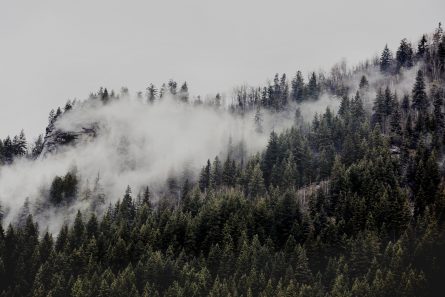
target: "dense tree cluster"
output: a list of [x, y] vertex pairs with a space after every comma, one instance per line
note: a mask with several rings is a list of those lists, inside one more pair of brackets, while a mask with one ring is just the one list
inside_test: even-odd
[[[432, 43], [423, 35], [416, 51], [404, 38], [394, 58], [387, 46], [376, 65], [386, 78], [396, 75], [403, 69], [420, 65], [411, 93], [399, 94], [389, 85], [378, 85], [372, 111], [364, 108], [364, 98], [371, 85], [365, 75], [359, 75], [357, 92], [351, 96], [341, 79], [347, 74], [340, 65], [329, 78], [312, 73], [306, 85], [300, 71], [288, 86], [286, 75], [275, 75], [274, 82], [263, 88], [240, 88], [235, 94], [234, 112], [256, 108], [255, 123], [261, 129], [261, 108], [280, 111], [292, 101], [316, 100], [322, 92], [332, 92], [342, 97], [339, 111], [335, 113], [329, 109], [315, 117], [310, 124], [299, 124], [281, 133], [271, 132], [265, 151], [247, 159], [239, 158], [235, 149], [204, 164], [197, 180], [178, 180], [172, 177], [167, 180], [168, 193], [155, 200], [147, 186], [136, 196], [129, 186], [120, 201], [108, 207], [103, 215], [98, 218], [94, 208], [78, 213], [73, 223], [62, 227], [56, 236], [39, 229], [26, 203], [16, 224], [0, 225], [0, 296], [328, 296], [443, 296], [442, 278], [445, 273], [445, 187], [442, 163], [445, 147], [444, 37], [440, 25], [434, 34]], [[74, 169], [62, 177], [56, 177], [50, 187], [48, 204], [66, 208], [77, 197], [95, 201], [94, 205], [103, 206], [105, 199], [98, 177], [92, 190], [79, 194], [76, 173]], [[170, 81], [158, 91], [152, 84], [147, 89], [147, 101], [159, 100], [168, 92], [180, 101], [189, 102], [188, 86], [185, 82], [178, 91], [176, 82]], [[91, 96], [106, 102], [118, 96], [105, 90]], [[2, 154], [15, 141], [1, 142]], [[61, 112], [50, 115], [50, 126]]]
[[0, 164], [10, 164], [14, 158], [18, 157], [23, 156], [27, 153], [27, 143], [25, 135], [23, 129], [17, 137], [17, 135], [12, 138], [8, 136], [2, 141], [0, 138]]

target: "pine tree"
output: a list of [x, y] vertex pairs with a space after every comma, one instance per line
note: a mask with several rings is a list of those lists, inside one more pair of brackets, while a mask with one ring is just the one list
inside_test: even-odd
[[379, 88], [377, 92], [373, 107], [375, 123], [379, 124], [382, 128], [384, 132], [384, 126], [386, 118], [385, 96], [381, 88]]
[[425, 90], [425, 85], [423, 73], [420, 69], [417, 73], [416, 80], [412, 93], [412, 107], [419, 112], [424, 113], [425, 113], [428, 107], [428, 101], [427, 96]]
[[295, 162], [294, 157], [291, 151], [288, 151], [288, 155], [285, 161], [284, 168], [284, 170], [282, 180], [282, 185], [284, 189], [292, 189], [296, 186], [298, 178], [297, 175], [298, 174]]
[[270, 183], [271, 179], [272, 169], [275, 164], [279, 161], [280, 153], [277, 134], [273, 131], [272, 131], [270, 135], [269, 141], [263, 160], [262, 159], [261, 169], [263, 173], [266, 187], [268, 187]]
[[55, 113], [54, 109], [51, 109], [51, 110], [48, 117], [48, 125], [54, 124], [53, 123], [55, 119]]
[[108, 102], [110, 98], [107, 88], [105, 88], [100, 98], [104, 104], [108, 103]]
[[188, 102], [189, 98], [189, 96], [188, 87], [186, 82], [184, 82], [180, 89], [179, 94], [179, 99], [183, 102]]
[[85, 232], [85, 224], [84, 226], [82, 215], [80, 211], [78, 211], [72, 228], [68, 236], [69, 243], [71, 248], [77, 248], [81, 246]]
[[307, 88], [307, 93], [309, 98], [314, 99], [318, 99], [319, 93], [319, 88], [315, 72], [313, 72], [309, 80]]
[[340, 103], [340, 107], [338, 113], [343, 119], [349, 118], [348, 117], [350, 110], [350, 103], [349, 99], [347, 95], [346, 95], [344, 96], [343, 96]]
[[442, 38], [440, 43], [438, 47], [437, 53], [439, 61], [442, 67], [442, 71], [445, 70], [445, 35], [442, 35]]
[[307, 283], [311, 281], [312, 279], [312, 273], [309, 267], [309, 264], [305, 249], [300, 245], [296, 246], [297, 264], [295, 268], [295, 274], [296, 278], [299, 283]]
[[223, 166], [222, 179], [224, 185], [229, 186], [234, 186], [236, 181], [236, 165], [234, 160], [231, 160], [230, 155], [228, 154]]
[[433, 35], [433, 45], [438, 46], [441, 40], [443, 34], [443, 30], [441, 22], [439, 22], [438, 26], [435, 31]]
[[396, 53], [396, 58], [399, 68], [404, 67], [409, 68], [413, 66], [413, 50], [411, 44], [405, 39], [404, 38], [401, 42], [399, 47]]
[[250, 177], [248, 181], [248, 186], [247, 184], [248, 192], [248, 196], [253, 198], [257, 198], [265, 193], [265, 187], [263, 178], [263, 174], [262, 172], [259, 164], [256, 164]]
[[135, 208], [131, 194], [132, 192], [131, 187], [128, 185], [126, 189], [125, 194], [123, 198], [118, 211], [119, 211], [119, 218], [123, 219], [129, 222], [130, 222], [134, 219], [135, 215]]
[[362, 122], [365, 118], [365, 111], [364, 109], [362, 100], [360, 96], [360, 93], [357, 91], [355, 96], [351, 101], [350, 103], [352, 116], [353, 118], [356, 122]]
[[365, 75], [363, 75], [360, 80], [359, 86], [360, 90], [368, 90], [369, 88], [369, 83]]
[[385, 47], [381, 55], [380, 60], [380, 71], [385, 74], [389, 74], [391, 72], [392, 62], [393, 59], [392, 54], [387, 45], [385, 45]]
[[287, 105], [289, 97], [289, 87], [287, 81], [286, 74], [282, 74], [280, 81], [280, 109], [284, 108]]
[[407, 116], [410, 108], [410, 102], [409, 95], [405, 94], [402, 100], [401, 106], [401, 110], [402, 110], [405, 117]]
[[219, 188], [222, 184], [222, 166], [218, 156], [216, 156], [212, 165], [211, 170], [210, 180], [210, 184], [213, 189], [215, 189]]
[[297, 71], [297, 72], [291, 83], [291, 97], [295, 102], [300, 103], [304, 100], [305, 85], [303, 76], [302, 75], [300, 71]]
[[22, 129], [19, 135], [20, 136], [15, 136], [12, 141], [13, 151], [14, 156], [23, 156], [26, 154], [27, 150], [27, 143], [25, 135], [23, 130]]
[[54, 205], [58, 205], [62, 202], [64, 198], [63, 189], [63, 180], [61, 177], [57, 176], [56, 176], [53, 181], [51, 185], [50, 192], [50, 202]]
[[41, 134], [40, 134], [34, 143], [34, 146], [32, 147], [31, 154], [31, 158], [35, 159], [40, 155], [43, 150], [44, 146], [43, 138]]
[[202, 192], [208, 189], [210, 185], [211, 171], [211, 164], [209, 159], [206, 166], [202, 168], [199, 180], [199, 186]]
[[442, 89], [438, 89], [434, 86], [431, 92], [431, 96], [433, 99], [433, 105], [434, 125], [433, 140], [436, 147], [436, 148], [440, 148], [441, 141], [443, 134], [445, 126], [445, 122], [444, 120], [445, 118], [442, 109], [443, 104], [444, 104], [443, 100], [444, 92]]
[[399, 106], [397, 99], [395, 101], [394, 99], [393, 110], [390, 120], [390, 124], [391, 140], [393, 144], [400, 145], [401, 143], [402, 132], [401, 121], [401, 114]]
[[428, 51], [428, 42], [426, 38], [426, 35], [422, 35], [422, 37], [418, 44], [417, 55], [418, 58], [420, 59], [424, 58], [426, 54]]
[[149, 103], [153, 103], [155, 101], [158, 94], [158, 91], [153, 84], [151, 84], [146, 88], [147, 92], [147, 99]]
[[147, 185], [144, 191], [142, 200], [142, 204], [148, 206], [149, 208], [153, 207], [151, 205], [150, 197], [151, 199], [151, 194], [148, 186]]
[[8, 164], [12, 163], [14, 156], [14, 148], [13, 143], [10, 137], [11, 136], [7, 136], [3, 142], [2, 157], [2, 161], [7, 164]]

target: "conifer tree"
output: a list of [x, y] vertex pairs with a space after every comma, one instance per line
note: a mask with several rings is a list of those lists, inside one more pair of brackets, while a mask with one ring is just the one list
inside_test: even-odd
[[419, 112], [423, 113], [427, 111], [428, 105], [428, 101], [427, 96], [425, 90], [425, 85], [423, 73], [420, 69], [417, 73], [416, 80], [412, 93], [412, 107]]
[[180, 89], [179, 94], [179, 99], [183, 102], [188, 102], [189, 98], [189, 96], [188, 87], [186, 82], [184, 82]]
[[259, 164], [256, 164], [250, 177], [249, 176], [248, 185], [248, 195], [253, 198], [259, 197], [265, 193], [265, 189], [263, 177], [263, 173], [262, 172]]
[[398, 99], [394, 100], [393, 109], [390, 120], [390, 124], [391, 140], [393, 144], [400, 145], [401, 143], [402, 130], [401, 123], [401, 115], [400, 108], [398, 103]]
[[422, 35], [422, 37], [418, 44], [417, 53], [417, 58], [421, 59], [422, 57], [423, 59], [428, 51], [428, 42], [426, 36], [427, 35]]
[[307, 93], [309, 98], [314, 99], [318, 99], [319, 93], [319, 88], [315, 72], [313, 72], [310, 77], [307, 88]]
[[40, 154], [43, 150], [44, 144], [42, 135], [40, 134], [34, 143], [34, 146], [32, 147], [31, 154], [31, 158], [36, 159]]
[[399, 67], [404, 67], [409, 68], [413, 66], [413, 50], [411, 44], [405, 39], [403, 39], [400, 43], [400, 45], [396, 53], [396, 59]]
[[147, 99], [149, 103], [153, 103], [155, 101], [158, 94], [158, 91], [153, 84], [150, 84], [147, 88]]
[[279, 160], [280, 151], [278, 142], [278, 138], [277, 134], [273, 131], [270, 135], [269, 141], [263, 160], [262, 159], [261, 169], [263, 173], [266, 187], [268, 187], [270, 183], [271, 179], [272, 169], [273, 167]]
[[304, 99], [305, 86], [304, 79], [300, 71], [297, 71], [297, 72], [294, 78], [292, 79], [291, 84], [291, 99], [298, 103], [302, 102]]
[[144, 192], [143, 196], [142, 201], [143, 204], [149, 206], [147, 207], [151, 208], [151, 200], [150, 202], [151, 194], [148, 186], [146, 186]]
[[384, 126], [386, 118], [386, 113], [385, 96], [381, 88], [379, 88], [377, 92], [373, 107], [374, 113], [374, 118], [376, 123], [378, 123], [383, 130], [384, 132]]
[[369, 83], [365, 75], [363, 75], [360, 80], [359, 86], [360, 90], [368, 90], [369, 88]]
[[385, 74], [389, 74], [391, 72], [392, 62], [393, 59], [392, 54], [387, 45], [385, 45], [385, 47], [381, 55], [380, 60], [380, 71]]
[[211, 170], [210, 183], [212, 188], [215, 189], [219, 188], [222, 184], [222, 166], [218, 156], [216, 156], [212, 165]]
[[283, 188], [288, 189], [292, 189], [296, 186], [298, 178], [297, 175], [297, 170], [295, 162], [294, 157], [291, 151], [288, 151], [288, 155], [285, 161], [284, 166], [284, 170], [283, 174], [282, 181]]
[[211, 172], [211, 164], [209, 159], [206, 166], [202, 168], [199, 180], [199, 186], [202, 192], [209, 188], [210, 184]]
[[346, 96], [343, 96], [340, 103], [340, 107], [338, 113], [341, 117], [345, 119], [348, 117], [350, 110], [350, 102], [348, 96], [344, 95]]

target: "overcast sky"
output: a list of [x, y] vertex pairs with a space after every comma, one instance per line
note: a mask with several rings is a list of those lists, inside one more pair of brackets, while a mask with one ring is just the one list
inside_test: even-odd
[[23, 128], [30, 139], [45, 131], [49, 109], [64, 105], [67, 99], [83, 99], [101, 86], [117, 90], [126, 85], [133, 92], [143, 89], [151, 82], [158, 86], [171, 78], [181, 83], [187, 80], [191, 93], [202, 95], [219, 92], [229, 93], [233, 86], [245, 83], [256, 85], [263, 84], [277, 72], [293, 75], [298, 68], [306, 72], [321, 69], [328, 70], [335, 63], [344, 58], [351, 64], [376, 55], [387, 42], [392, 49], [396, 48], [400, 39], [405, 37], [416, 42], [421, 33], [433, 31], [439, 21], [445, 21], [445, 0], [394, 0], [362, 1], [358, 0], [292, 1], [226, 0], [130, 1], [98, 0], [78, 1], [41, 1], [0, 0], [0, 137], [16, 134]]

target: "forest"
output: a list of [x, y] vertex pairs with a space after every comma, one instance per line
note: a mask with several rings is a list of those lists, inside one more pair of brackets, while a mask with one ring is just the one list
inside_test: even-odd
[[[226, 110], [235, 117], [251, 122], [257, 134], [266, 136], [267, 144], [257, 152], [247, 153], [240, 144], [233, 142], [224, 153], [206, 156], [195, 175], [169, 176], [161, 183], [135, 187], [129, 179], [116, 200], [110, 199], [105, 177], [97, 175], [88, 188], [81, 187], [82, 174], [74, 169], [52, 178], [44, 194], [37, 200], [28, 197], [17, 212], [0, 196], [0, 296], [66, 297], [107, 296], [211, 296], [252, 297], [293, 296], [297, 297], [378, 296], [443, 296], [445, 268], [445, 35], [440, 24], [433, 32], [412, 43], [404, 38], [394, 51], [385, 46], [380, 56], [366, 61], [350, 69], [340, 62], [328, 73], [309, 73], [306, 77], [299, 71], [289, 80], [285, 74], [277, 75], [263, 87], [242, 86], [235, 88], [231, 102], [219, 94], [211, 98], [191, 98], [187, 83], [179, 84], [172, 80], [158, 88], [151, 83], [144, 92], [136, 93], [137, 99], [150, 108], [167, 97], [191, 109]], [[82, 145], [80, 138], [86, 135], [92, 145], [99, 128], [91, 126], [76, 134], [60, 130], [62, 120], [82, 108], [106, 109], [127, 95], [128, 89], [115, 92], [102, 88], [84, 101], [68, 101], [65, 106], [51, 111], [45, 133], [29, 144], [23, 132], [0, 140], [0, 180], [3, 171], [26, 162], [45, 162], [45, 158], [66, 147]], [[266, 127], [266, 116], [291, 114], [291, 125], [277, 132]], [[335, 108], [328, 107], [309, 118], [303, 106], [319, 104], [327, 95], [339, 101]], [[49, 230], [46, 218], [69, 209], [70, 215]]]

